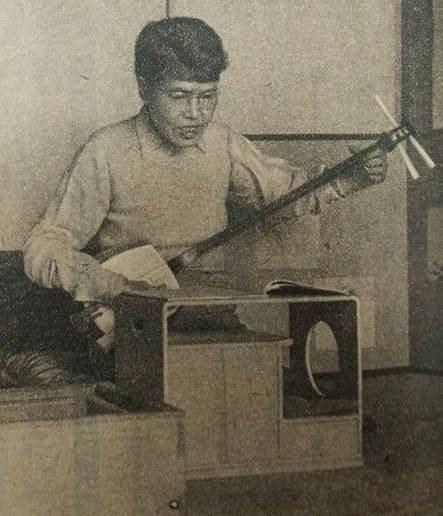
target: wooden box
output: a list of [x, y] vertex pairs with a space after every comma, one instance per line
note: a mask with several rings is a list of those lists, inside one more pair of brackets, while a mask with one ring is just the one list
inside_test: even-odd
[[110, 409], [107, 414], [87, 413], [87, 400], [91, 393], [91, 386], [75, 386], [58, 389], [13, 390], [0, 392], [0, 451], [2, 463], [0, 477], [0, 503], [2, 516], [53, 515], [103, 516], [114, 515], [157, 515], [180, 514], [184, 512], [185, 474], [184, 440], [181, 411], [167, 410], [155, 413], [119, 413]]
[[[121, 296], [116, 305], [116, 364], [117, 382], [130, 391], [134, 398], [148, 406], [164, 401], [185, 411], [187, 478], [194, 478], [327, 468], [362, 465], [361, 434], [361, 373], [358, 334], [358, 301], [349, 296], [284, 298], [242, 294], [217, 290], [204, 293], [182, 290], [172, 294], [170, 298], [149, 298], [142, 296]], [[316, 383], [309, 365], [309, 331], [318, 321], [324, 321], [330, 326], [337, 340], [339, 372], [336, 392], [331, 395], [322, 391]], [[235, 327], [229, 315], [236, 306], [257, 306], [266, 311], [281, 307], [286, 315], [288, 334], [284, 337]], [[213, 313], [214, 328], [199, 328], [199, 324], [189, 326], [188, 331], [177, 331], [169, 315], [173, 309], [185, 310], [191, 307], [200, 307]], [[216, 307], [224, 307], [228, 310], [227, 323], [223, 326]], [[285, 358], [288, 354], [290, 359], [285, 369]], [[275, 316], [275, 326], [280, 324]]]

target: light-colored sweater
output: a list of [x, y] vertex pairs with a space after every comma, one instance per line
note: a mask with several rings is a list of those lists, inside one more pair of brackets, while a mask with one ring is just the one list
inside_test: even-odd
[[[263, 156], [248, 140], [225, 126], [210, 123], [203, 136], [195, 146], [174, 151], [164, 143], [150, 126], [143, 109], [135, 117], [104, 128], [93, 134], [76, 156], [61, 182], [54, 198], [41, 221], [33, 230], [24, 248], [25, 272], [34, 282], [49, 288], [62, 288], [72, 293], [74, 298], [81, 301], [106, 299], [120, 292], [123, 282], [122, 276], [104, 270], [94, 258], [81, 251], [88, 246], [99, 252], [109, 248], [152, 243], [166, 260], [176, 255], [184, 248], [203, 240], [224, 229], [227, 223], [226, 202], [229, 194], [257, 207], [277, 198], [307, 179], [301, 170], [291, 167], [283, 160]], [[295, 206], [295, 215], [300, 216], [307, 212], [318, 212], [323, 206], [343, 196], [347, 188], [328, 186]]]

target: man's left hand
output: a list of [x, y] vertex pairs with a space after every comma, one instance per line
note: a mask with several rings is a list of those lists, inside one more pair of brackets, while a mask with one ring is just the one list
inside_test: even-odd
[[[382, 183], [386, 179], [387, 171], [387, 157], [386, 153], [378, 149], [367, 156], [361, 163], [360, 173], [362, 181], [367, 184], [375, 184]], [[358, 152], [358, 148], [352, 145], [349, 145], [350, 152], [354, 154]]]

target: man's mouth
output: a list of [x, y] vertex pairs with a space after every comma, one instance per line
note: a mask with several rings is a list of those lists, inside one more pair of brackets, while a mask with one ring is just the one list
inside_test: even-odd
[[203, 125], [194, 125], [192, 126], [183, 126], [178, 129], [178, 131], [182, 137], [187, 138], [193, 138], [197, 136], [201, 133], [203, 129]]

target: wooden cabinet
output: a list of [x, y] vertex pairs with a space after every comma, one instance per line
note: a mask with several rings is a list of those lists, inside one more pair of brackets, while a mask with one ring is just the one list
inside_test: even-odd
[[[138, 401], [147, 405], [161, 401], [158, 397], [162, 390], [165, 402], [183, 410], [186, 441], [187, 479], [349, 466], [362, 464], [361, 435], [361, 378], [357, 304], [354, 298], [346, 296], [329, 297], [275, 298], [216, 289], [204, 293], [182, 289], [165, 298], [152, 299], [142, 296], [121, 296], [116, 303], [116, 336], [117, 383], [129, 390]], [[325, 320], [335, 334], [338, 350], [337, 388], [332, 396], [312, 374], [306, 337], [309, 331], [320, 320]], [[277, 304], [288, 311], [289, 327], [286, 337], [252, 331], [236, 323], [232, 315], [236, 306], [254, 307], [258, 317]], [[167, 315], [175, 308], [174, 318], [182, 310], [196, 318], [193, 331], [179, 331]], [[213, 328], [196, 330], [197, 323], [202, 325], [202, 313], [212, 317]], [[142, 313], [150, 314], [149, 325], [140, 324]], [[153, 373], [157, 385], [142, 377]], [[290, 350], [289, 368], [285, 367], [284, 357]], [[161, 369], [157, 374], [152, 370], [153, 362]]]
[[168, 402], [181, 408], [185, 414], [188, 477], [214, 476], [240, 470], [246, 470], [272, 463], [278, 455], [279, 402], [281, 374], [281, 342], [272, 342], [227, 344], [222, 342], [197, 345], [175, 345], [168, 348], [167, 382], [168, 386]]
[[196, 469], [213, 469], [220, 468], [223, 462], [223, 456], [221, 452], [225, 440], [224, 429], [224, 424], [226, 409], [224, 401], [223, 366], [223, 350], [218, 346], [175, 346], [170, 349], [168, 355], [168, 363], [166, 375], [168, 387], [168, 399], [170, 403], [181, 407], [185, 415], [187, 451], [187, 464]]
[[344, 417], [318, 418], [300, 421], [292, 420], [284, 420], [281, 426], [280, 451], [280, 460], [285, 461], [297, 458], [300, 464], [307, 460], [313, 464], [328, 460], [347, 461], [356, 460], [360, 455], [358, 420], [354, 416]]
[[228, 348], [224, 354], [224, 368], [226, 392], [226, 457], [228, 465], [236, 465], [272, 462], [278, 453], [278, 424], [279, 400], [281, 376], [281, 342], [272, 342], [254, 343], [244, 346], [240, 345]]

